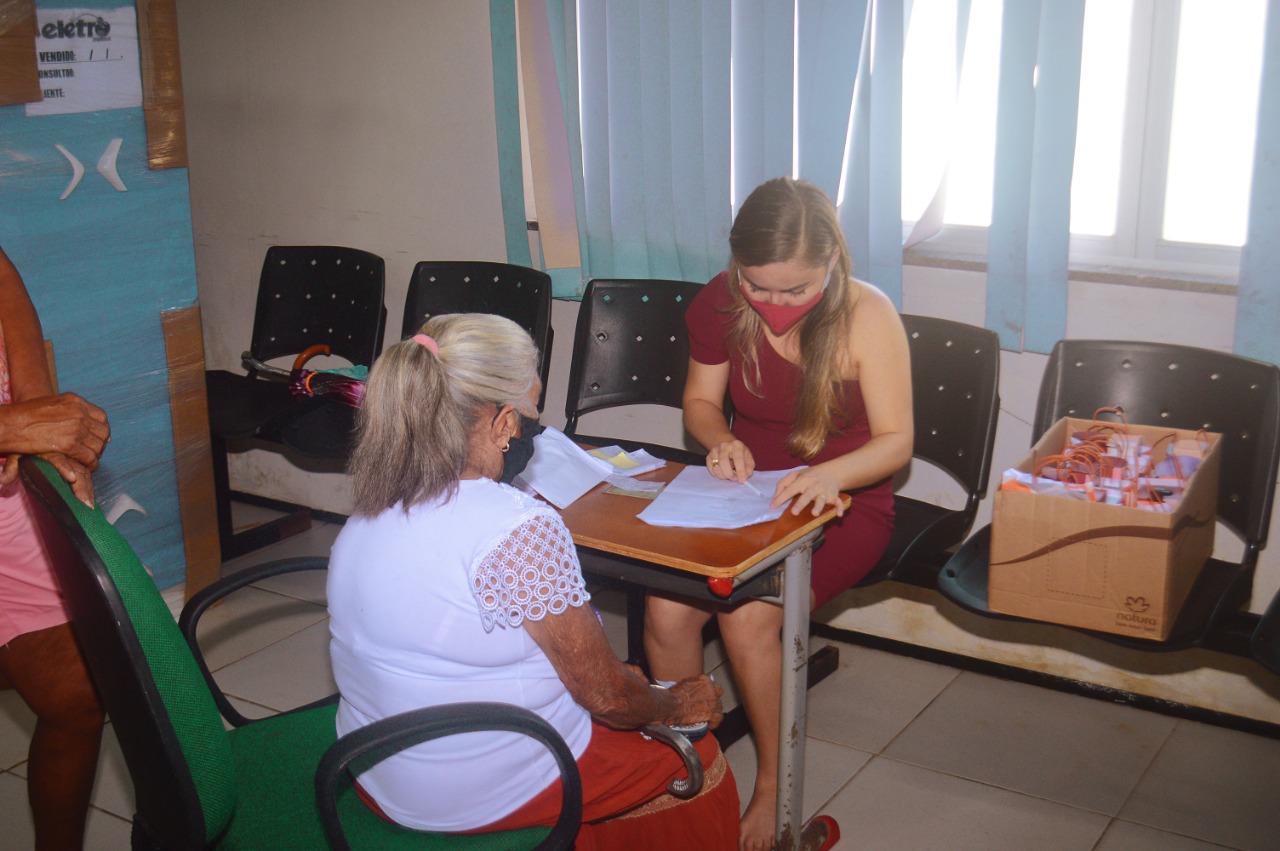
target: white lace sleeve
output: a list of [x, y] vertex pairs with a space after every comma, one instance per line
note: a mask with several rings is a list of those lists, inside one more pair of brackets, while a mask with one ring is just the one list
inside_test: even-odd
[[591, 598], [585, 588], [575, 548], [569, 532], [557, 515], [547, 512], [525, 520], [496, 545], [482, 560], [472, 578], [472, 589], [478, 603], [484, 629], [491, 632], [495, 624], [516, 628], [526, 619], [538, 622], [548, 614], [562, 614], [569, 606], [580, 607]]

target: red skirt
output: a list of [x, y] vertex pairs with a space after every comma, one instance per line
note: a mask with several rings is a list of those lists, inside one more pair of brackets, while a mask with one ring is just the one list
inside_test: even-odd
[[[636, 731], [617, 731], [593, 721], [592, 738], [577, 763], [583, 786], [583, 821], [575, 846], [576, 851], [616, 851], [620, 849], [699, 849], [703, 851], [736, 851], [738, 843], [739, 801], [735, 780], [714, 736], [708, 735], [694, 744], [704, 766], [703, 790], [693, 799], [681, 800], [666, 793], [667, 783], [684, 773], [683, 761], [669, 746], [645, 739]], [[561, 809], [561, 782], [559, 778], [516, 811], [495, 822], [468, 833], [482, 833], [554, 825]], [[356, 784], [357, 793], [372, 810], [385, 819], [380, 807]]]
[[[577, 851], [643, 848], [666, 849], [685, 848], [736, 851], [738, 842], [739, 802], [735, 780], [714, 736], [708, 735], [694, 744], [704, 766], [704, 784], [699, 796], [683, 801], [665, 793], [668, 782], [684, 773], [683, 763], [674, 750], [661, 743], [644, 739], [637, 731], [618, 731], [593, 721], [592, 740], [577, 762], [583, 785], [584, 820], [575, 845]], [[561, 808], [561, 782], [557, 780], [518, 810], [476, 832], [487, 832], [553, 824]]]

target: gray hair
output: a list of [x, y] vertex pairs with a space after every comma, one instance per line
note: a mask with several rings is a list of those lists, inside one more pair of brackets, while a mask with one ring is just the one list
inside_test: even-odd
[[357, 417], [357, 444], [348, 467], [353, 479], [354, 514], [373, 516], [400, 503], [404, 508], [442, 496], [451, 497], [468, 460], [470, 435], [484, 405], [511, 406], [531, 416], [527, 400], [537, 381], [537, 350], [530, 336], [510, 319], [490, 314], [455, 314], [433, 317], [421, 329], [438, 343], [438, 355], [411, 338], [387, 349], [374, 364]]

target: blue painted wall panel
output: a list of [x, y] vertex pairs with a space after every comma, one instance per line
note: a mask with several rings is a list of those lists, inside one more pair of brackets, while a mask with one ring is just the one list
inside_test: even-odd
[[[106, 409], [114, 434], [95, 479], [101, 505], [126, 492], [144, 507], [148, 514], [126, 513], [118, 524], [163, 588], [183, 580], [185, 565], [178, 505], [161, 311], [194, 304], [196, 291], [187, 170], [150, 170], [147, 164], [144, 118], [141, 108], [28, 118], [18, 106], [0, 108], [0, 243], [20, 270], [56, 352], [61, 389], [77, 392]], [[119, 192], [94, 170], [100, 155], [114, 137], [123, 140], [116, 168], [128, 191]], [[61, 144], [84, 164], [86, 175], [66, 200], [58, 200], [72, 176], [72, 167], [54, 145]], [[40, 3], [41, 7], [86, 6], [109, 8], [122, 4]]]

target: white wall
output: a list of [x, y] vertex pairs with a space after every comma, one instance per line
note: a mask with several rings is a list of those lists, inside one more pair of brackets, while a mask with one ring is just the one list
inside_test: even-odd
[[[351, 4], [333, 0], [253, 2], [246, 0], [178, 0], [187, 106], [197, 263], [209, 364], [234, 369], [249, 338], [259, 267], [268, 244], [333, 243], [363, 247], [386, 258], [390, 325], [396, 329], [412, 264], [419, 259], [504, 259], [494, 127], [487, 3], [417, 0]], [[1280, 681], [1249, 660], [1202, 652], [1166, 654], [1131, 653], [1058, 627], [1001, 623], [965, 614], [934, 593], [886, 582], [875, 588], [840, 596], [819, 615], [838, 626], [1280, 723]], [[1230, 350], [1235, 304], [1231, 295], [1072, 282], [1067, 326], [1069, 336], [1151, 339]], [[256, 451], [233, 459], [232, 484], [241, 489], [342, 513], [350, 504], [344, 475], [306, 473], [278, 455]], [[985, 292], [982, 273], [912, 266], [905, 273], [905, 311], [983, 324]], [[1044, 356], [1006, 353], [1002, 356], [1001, 411], [994, 466], [997, 474], [1026, 451]], [[606, 411], [583, 420], [582, 430], [678, 443], [682, 438], [676, 410]], [[544, 422], [562, 426], [565, 389], [578, 305], [557, 302], [552, 315], [556, 334]], [[915, 464], [904, 491], [958, 507], [960, 490], [942, 474]], [[1280, 585], [1280, 546], [1273, 546], [1260, 565], [1252, 608], [1260, 609]], [[978, 521], [989, 518], [989, 500]]]
[[[498, 177], [487, 3], [443, 0], [381, 0], [362, 4], [337, 0], [178, 0], [198, 279], [208, 367], [240, 370], [239, 355], [248, 348], [260, 267], [267, 247], [273, 244], [339, 244], [365, 249], [385, 258], [389, 337], [398, 337], [401, 310], [413, 264], [420, 259], [505, 259]], [[232, 457], [231, 476], [236, 488], [339, 511], [347, 502], [343, 475], [309, 476], [271, 452], [252, 452]]]

